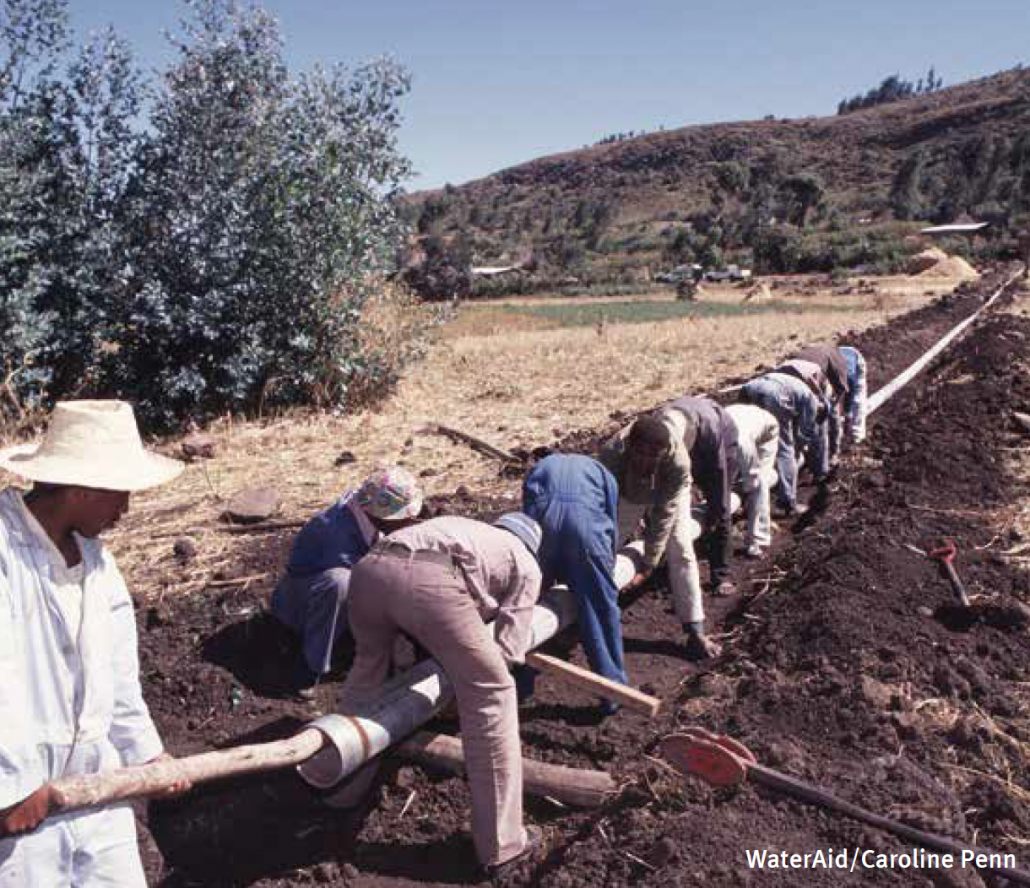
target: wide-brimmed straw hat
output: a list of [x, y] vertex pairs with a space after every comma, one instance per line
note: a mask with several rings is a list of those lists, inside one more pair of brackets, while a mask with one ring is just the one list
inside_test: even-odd
[[0, 467], [32, 481], [118, 491], [136, 491], [156, 486], [174, 479], [185, 468], [182, 462], [144, 450], [131, 405], [117, 400], [84, 400], [57, 403], [42, 441], [7, 448], [0, 452]]

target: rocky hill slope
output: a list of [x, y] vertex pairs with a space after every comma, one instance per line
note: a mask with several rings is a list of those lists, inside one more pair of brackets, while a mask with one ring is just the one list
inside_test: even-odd
[[735, 259], [776, 270], [829, 270], [835, 267], [897, 260], [902, 238], [917, 227], [904, 221], [949, 221], [970, 216], [989, 219], [1000, 236], [1023, 225], [1030, 207], [1030, 72], [1018, 69], [908, 99], [838, 116], [764, 120], [684, 127], [532, 160], [463, 185], [411, 195], [409, 212], [419, 233], [455, 243], [476, 264], [520, 262], [574, 274], [605, 267], [612, 277], [642, 275], [660, 265], [691, 260], [711, 265]]

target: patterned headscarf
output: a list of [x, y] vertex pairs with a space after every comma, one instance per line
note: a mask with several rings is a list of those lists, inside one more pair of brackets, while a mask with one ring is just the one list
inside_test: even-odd
[[356, 494], [356, 501], [369, 516], [382, 520], [396, 521], [417, 516], [422, 508], [423, 496], [415, 478], [405, 469], [395, 466], [376, 470], [364, 482]]

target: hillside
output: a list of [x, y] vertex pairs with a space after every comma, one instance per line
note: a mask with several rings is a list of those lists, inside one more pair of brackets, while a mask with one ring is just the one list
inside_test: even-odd
[[994, 222], [995, 252], [1006, 233], [1023, 224], [1030, 206], [1030, 71], [1014, 70], [924, 95], [839, 116], [738, 122], [686, 127], [539, 158], [465, 184], [411, 195], [409, 212], [416, 229], [468, 255], [473, 264], [528, 263], [542, 271], [608, 281], [644, 279], [658, 267], [686, 260], [712, 265], [735, 260], [777, 271], [831, 270], [840, 266], [895, 263], [906, 250], [903, 239], [924, 221], [944, 222], [971, 215]]

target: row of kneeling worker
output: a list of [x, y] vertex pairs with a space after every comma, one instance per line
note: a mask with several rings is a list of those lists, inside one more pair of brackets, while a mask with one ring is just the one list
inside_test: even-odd
[[[420, 520], [424, 501], [414, 477], [400, 467], [381, 469], [306, 524], [295, 540], [285, 575], [273, 593], [272, 612], [301, 636], [302, 651], [295, 669], [296, 692], [307, 698], [330, 665], [335, 642], [348, 630], [354, 639], [355, 659], [342, 689], [341, 710], [347, 712], [376, 697], [390, 670], [395, 638], [403, 632], [439, 662], [455, 688], [472, 804], [472, 830], [477, 856], [494, 873], [543, 846], [542, 831], [523, 823], [518, 703], [532, 688], [532, 674], [523, 664], [531, 636], [532, 613], [542, 589], [563, 582], [577, 599], [579, 636], [593, 671], [626, 684], [618, 592], [640, 586], [664, 559], [676, 615], [685, 629], [685, 654], [701, 660], [719, 651], [706, 633], [701, 578], [694, 542], [702, 539], [711, 594], [733, 594], [729, 576], [734, 487], [742, 494], [746, 512], [745, 554], [758, 559], [771, 541], [771, 496], [784, 514], [798, 515], [797, 468], [801, 455], [818, 480], [829, 474], [845, 440], [860, 442], [865, 434], [865, 363], [855, 348], [813, 347], [742, 387], [742, 403], [725, 407], [706, 397], [683, 397], [639, 418], [604, 443], [596, 457], [555, 453], [537, 463], [524, 480], [522, 509], [489, 523], [453, 515]], [[171, 480], [182, 466], [143, 449], [129, 405], [111, 401], [59, 403], [41, 444], [0, 451], [0, 466], [34, 482], [28, 493], [12, 487], [0, 494], [0, 654], [4, 664], [0, 719], [0, 886], [144, 886], [131, 808], [120, 806], [48, 818], [51, 780], [166, 758], [140, 689], [133, 608], [115, 563], [96, 538], [126, 511], [130, 492]], [[328, 796], [332, 804], [352, 805], [370, 782], [367, 770]], [[631, 559], [616, 559], [621, 546], [640, 537]], [[703, 495], [704, 509], [691, 508], [694, 484]], [[618, 705], [605, 700], [600, 715], [615, 713]]]

